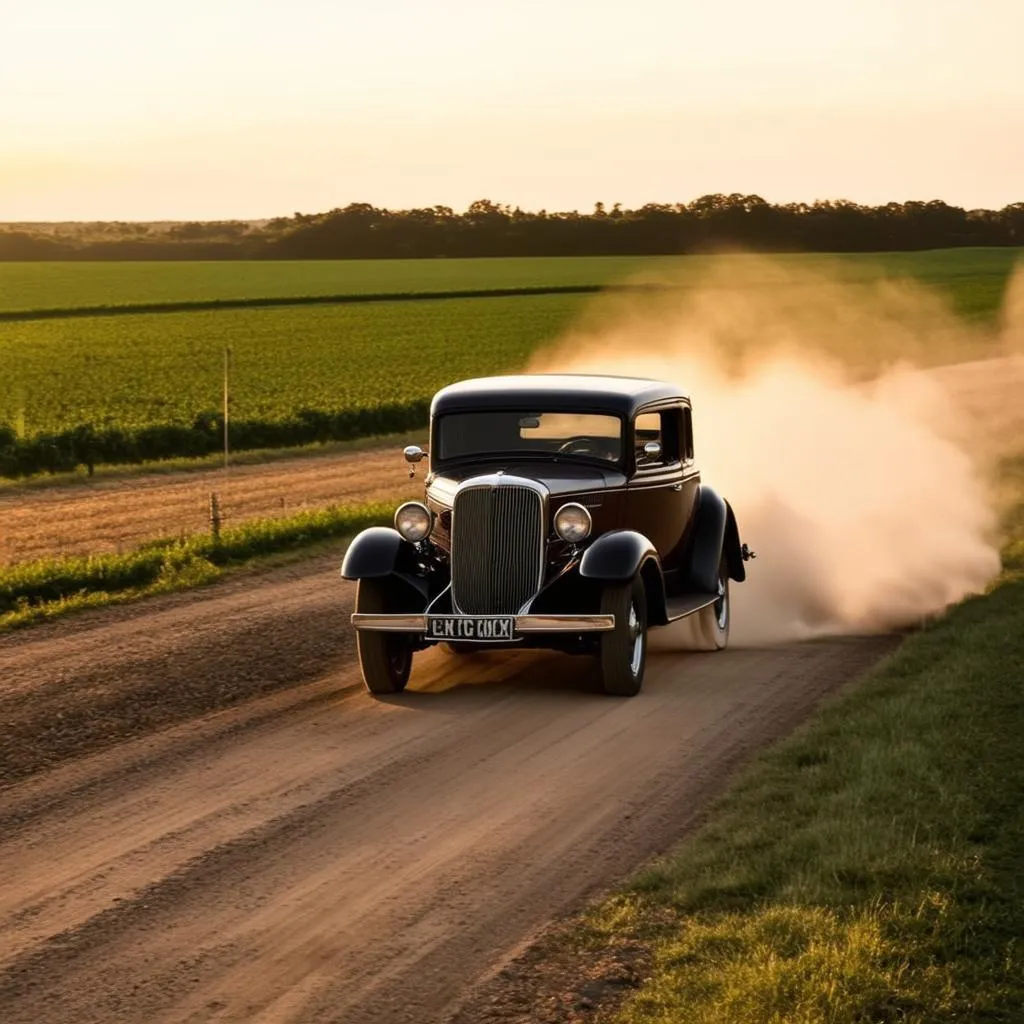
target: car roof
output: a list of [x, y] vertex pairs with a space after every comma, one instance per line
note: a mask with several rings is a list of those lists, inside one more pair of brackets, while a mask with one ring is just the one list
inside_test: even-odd
[[469, 379], [446, 387], [435, 394], [431, 407], [431, 416], [493, 408], [502, 408], [528, 411], [605, 412], [632, 417], [640, 408], [656, 402], [688, 399], [678, 386], [654, 379], [590, 374], [520, 374]]

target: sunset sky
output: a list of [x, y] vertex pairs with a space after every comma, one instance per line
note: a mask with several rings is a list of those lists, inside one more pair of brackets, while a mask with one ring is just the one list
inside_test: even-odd
[[688, 201], [707, 192], [757, 192], [772, 202], [844, 197], [865, 202], [938, 198], [961, 205], [998, 207], [1024, 199], [1024, 8], [1022, 0], [675, 0], [518, 0], [502, 4], [468, 0], [180, 0], [172, 5], [126, 0], [0, 0], [0, 220], [248, 218], [317, 211], [361, 200], [395, 208], [444, 204], [460, 209], [482, 196], [531, 209], [590, 209], [594, 202]]

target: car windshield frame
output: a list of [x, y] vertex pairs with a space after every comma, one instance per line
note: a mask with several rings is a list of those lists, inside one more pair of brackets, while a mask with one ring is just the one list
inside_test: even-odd
[[[621, 469], [625, 466], [626, 450], [626, 418], [618, 413], [599, 408], [566, 408], [502, 408], [462, 410], [444, 413], [434, 418], [431, 429], [431, 449], [432, 463], [445, 465], [478, 461], [520, 461], [569, 462]], [[493, 447], [446, 453], [444, 439], [444, 423], [460, 417], [475, 417], [491, 415], [523, 419], [538, 417], [543, 425], [543, 417], [601, 417], [617, 425], [617, 435], [599, 434], [618, 446], [618, 455], [614, 458], [575, 452], [561, 452], [541, 448]], [[562, 442], [576, 436], [588, 436], [581, 431], [558, 439]]]

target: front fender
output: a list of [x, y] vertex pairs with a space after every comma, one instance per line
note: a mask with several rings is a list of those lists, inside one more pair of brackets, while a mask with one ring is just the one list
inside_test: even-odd
[[358, 534], [347, 549], [341, 568], [341, 577], [352, 580], [384, 577], [397, 571], [404, 562], [411, 561], [416, 550], [391, 527], [371, 527]]
[[665, 585], [660, 563], [655, 547], [648, 538], [636, 531], [616, 530], [602, 535], [584, 552], [579, 568], [579, 575], [584, 578], [612, 582], [625, 582], [639, 575], [643, 582], [647, 597], [649, 623], [658, 625], [668, 622]]
[[625, 581], [635, 577], [641, 566], [648, 559], [658, 560], [656, 550], [650, 540], [638, 532], [629, 530], [614, 530], [599, 537], [584, 551], [579, 569], [580, 575], [585, 578], [612, 581]]

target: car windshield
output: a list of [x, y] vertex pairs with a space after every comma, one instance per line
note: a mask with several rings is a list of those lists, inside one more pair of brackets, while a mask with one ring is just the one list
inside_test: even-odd
[[595, 459], [616, 463], [622, 458], [622, 422], [619, 417], [605, 414], [586, 414], [529, 410], [517, 411], [485, 411], [447, 414], [435, 424], [435, 449], [440, 460], [509, 454], [529, 456], [539, 455]]

